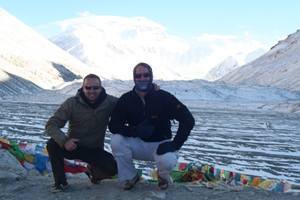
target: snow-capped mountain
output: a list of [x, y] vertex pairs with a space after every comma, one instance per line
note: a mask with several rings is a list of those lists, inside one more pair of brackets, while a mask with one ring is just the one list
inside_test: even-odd
[[[171, 68], [167, 67], [170, 63], [174, 62], [171, 58], [174, 54], [181, 55], [189, 46], [179, 38], [165, 34], [163, 27], [142, 17], [137, 17], [132, 19], [121, 17], [113, 17], [93, 16], [84, 18], [72, 19], [65, 23], [65, 31], [55, 36], [50, 37], [49, 40], [60, 47], [64, 50], [88, 65], [93, 67], [97, 67], [101, 72], [105, 72], [105, 76], [112, 79], [120, 79], [127, 80], [132, 78], [132, 68], [139, 62], [146, 62], [150, 63], [157, 73], [155, 74], [164, 74], [165, 79], [173, 79], [179, 76], [173, 73]], [[110, 72], [106, 68], [111, 68]]]
[[22, 94], [22, 93], [39, 91], [42, 89], [51, 89], [67, 81], [72, 81], [76, 79], [80, 79], [91, 71], [88, 66], [64, 51], [11, 15], [4, 10], [0, 8], [0, 79], [0, 92], [1, 96], [5, 95]]
[[240, 52], [232, 56], [227, 57], [227, 58], [217, 65], [207, 73], [204, 79], [211, 81], [214, 81], [224, 76], [229, 73], [243, 64], [248, 63], [256, 59], [265, 53], [267, 52], [262, 48], [258, 48], [260, 49], [255, 50], [252, 52], [251, 52], [246, 55], [244, 53]]
[[300, 92], [300, 29], [298, 31], [288, 36], [286, 39], [279, 42], [268, 52], [259, 58], [243, 66], [236, 69], [218, 80], [218, 82], [222, 82], [236, 84], [249, 84], [262, 85], [273, 86], [289, 90], [296, 91]]
[[239, 67], [238, 62], [230, 56], [230, 57], [227, 58], [222, 62], [209, 71], [205, 77], [206, 80], [213, 81], [218, 79], [227, 74], [236, 68]]
[[[233, 56], [237, 61], [240, 66], [260, 56], [264, 53], [260, 47], [254, 45], [246, 50], [234, 48], [229, 50], [215, 49], [212, 44], [205, 44], [194, 41], [193, 45], [182, 39], [174, 36], [168, 35], [164, 27], [154, 22], [142, 17], [127, 18], [123, 17], [101, 16], [86, 16], [57, 22], [64, 30], [48, 39], [80, 60], [88, 65], [99, 68], [101, 72], [108, 68], [113, 68], [112, 73], [105, 73], [109, 78], [127, 80], [132, 78], [132, 68], [139, 62], [146, 62], [150, 64], [156, 72], [156, 79], [169, 80], [179, 80], [204, 79], [207, 72], [221, 62], [225, 62], [226, 57]], [[227, 71], [232, 67], [224, 66]]]

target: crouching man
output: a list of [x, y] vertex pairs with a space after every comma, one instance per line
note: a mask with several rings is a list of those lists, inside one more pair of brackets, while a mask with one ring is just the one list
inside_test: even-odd
[[[133, 159], [149, 161], [154, 161], [158, 170], [158, 188], [163, 190], [168, 188], [169, 184], [173, 182], [169, 174], [177, 164], [179, 155], [178, 151], [187, 139], [195, 123], [194, 118], [186, 106], [181, 103], [178, 99], [168, 92], [161, 90], [155, 90], [153, 84], [153, 76], [152, 69], [147, 63], [138, 63], [133, 70], [133, 77], [135, 85], [132, 90], [122, 95], [119, 99], [112, 114], [109, 124], [109, 130], [113, 134], [111, 140], [111, 146], [113, 154], [117, 162], [118, 170], [118, 180], [123, 183], [122, 190], [132, 190], [137, 182], [139, 181], [139, 177], [136, 171]], [[176, 135], [172, 139], [171, 120], [178, 120], [179, 126]]]
[[[78, 90], [76, 95], [67, 99], [49, 119], [45, 126], [46, 133], [51, 137], [47, 143], [47, 149], [52, 167], [55, 182], [52, 188], [52, 192], [59, 192], [68, 186], [64, 166], [64, 158], [71, 159], [79, 159], [87, 163], [87, 166], [90, 176], [91, 183], [98, 184], [101, 180], [117, 174], [117, 164], [112, 154], [104, 150], [104, 140], [108, 122], [112, 111], [117, 101], [117, 98], [107, 94], [104, 88], [102, 87], [100, 78], [96, 75], [90, 74], [84, 78], [82, 87]], [[68, 130], [66, 135], [61, 129], [68, 121]]]

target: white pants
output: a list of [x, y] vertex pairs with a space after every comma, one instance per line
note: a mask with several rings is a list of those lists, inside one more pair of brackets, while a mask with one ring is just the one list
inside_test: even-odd
[[119, 134], [113, 134], [110, 141], [113, 154], [116, 160], [118, 169], [118, 180], [121, 181], [129, 180], [135, 177], [137, 172], [136, 171], [135, 166], [133, 162], [133, 159], [148, 161], [154, 161], [161, 177], [165, 179], [170, 183], [174, 182], [173, 181], [169, 174], [177, 164], [179, 155], [178, 151], [174, 152], [169, 152], [162, 155], [157, 155], [156, 152], [158, 145], [165, 142], [171, 140], [166, 140], [158, 142], [145, 142], [139, 138], [125, 137]]

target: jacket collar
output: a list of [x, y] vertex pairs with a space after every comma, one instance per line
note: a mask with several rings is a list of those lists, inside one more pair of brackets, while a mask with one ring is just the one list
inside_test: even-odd
[[106, 98], [107, 96], [106, 91], [102, 86], [102, 90], [98, 98], [95, 103], [90, 103], [89, 101], [84, 94], [82, 90], [82, 88], [78, 89], [76, 96], [78, 96], [81, 102], [86, 104], [90, 106], [92, 109], [96, 109]]

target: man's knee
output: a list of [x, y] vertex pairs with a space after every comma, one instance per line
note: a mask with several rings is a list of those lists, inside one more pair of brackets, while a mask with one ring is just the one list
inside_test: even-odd
[[119, 134], [114, 134], [111, 139], [110, 142], [113, 154], [116, 156], [123, 155], [126, 150], [127, 141], [126, 143], [126, 137], [123, 136]]
[[175, 167], [178, 161], [178, 159], [177, 154], [172, 152], [172, 153], [170, 152], [162, 155], [157, 159], [156, 164], [158, 168], [158, 169], [168, 171], [172, 171]]
[[124, 136], [123, 136], [119, 134], [113, 134], [111, 138], [110, 143], [112, 148], [117, 148], [124, 140]]

